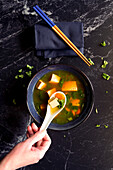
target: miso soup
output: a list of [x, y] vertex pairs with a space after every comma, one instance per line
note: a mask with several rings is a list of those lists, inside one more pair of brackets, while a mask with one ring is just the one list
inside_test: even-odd
[[83, 109], [85, 101], [85, 90], [82, 83], [79, 79], [78, 77], [77, 77], [73, 74], [67, 71], [59, 70], [55, 70], [57, 71], [52, 71], [46, 74], [39, 80], [38, 80], [34, 89], [33, 96], [34, 104], [38, 114], [42, 117], [44, 118], [46, 113], [46, 110], [49, 98], [55, 91], [62, 91], [66, 94], [67, 100], [67, 102], [65, 108], [56, 116], [52, 122], [54, 123], [61, 124], [65, 124], [78, 118], [80, 115]]

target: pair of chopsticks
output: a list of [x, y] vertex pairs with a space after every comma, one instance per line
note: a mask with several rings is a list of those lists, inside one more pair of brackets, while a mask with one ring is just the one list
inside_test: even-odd
[[68, 44], [79, 57], [89, 66], [93, 65], [88, 61], [88, 60], [79, 50], [68, 38], [56, 25], [52, 22], [44, 12], [40, 9], [38, 5], [37, 5], [32, 8], [44, 19], [55, 32]]

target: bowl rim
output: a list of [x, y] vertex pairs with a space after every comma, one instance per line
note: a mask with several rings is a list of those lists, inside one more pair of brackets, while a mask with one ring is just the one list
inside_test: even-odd
[[[43, 67], [40, 69], [38, 71], [32, 78], [29, 83], [27, 89], [27, 105], [29, 112], [35, 121], [39, 124], [43, 123], [39, 120], [42, 119], [43, 121], [43, 119], [37, 112], [38, 117], [38, 121], [37, 118], [34, 117], [30, 107], [30, 104], [28, 99], [29, 95], [29, 91], [30, 87], [31, 86], [34, 79], [35, 77], [36, 79], [36, 75], [37, 77], [40, 73], [41, 72], [49, 68], [54, 67], [59, 67], [59, 66], [61, 67], [62, 66], [74, 69], [76, 71], [80, 74], [81, 74], [83, 78], [88, 81], [91, 91], [91, 100], [92, 98], [89, 110], [89, 114], [88, 112], [85, 117], [79, 122], [74, 125], [74, 124], [71, 123], [75, 121], [74, 120], [69, 122], [70, 123], [63, 124], [65, 125], [60, 125], [55, 123], [51, 123], [48, 128], [49, 129], [56, 130], [60, 131], [58, 130], [66, 130], [71, 129], [78, 126], [79, 125], [83, 122], [85, 122], [91, 114], [94, 106], [94, 89], [92, 84], [90, 80], [86, 74], [82, 71], [76, 67], [72, 65], [66, 64], [53, 64]], [[34, 87], [32, 87], [32, 91], [33, 91], [37, 81], [39, 80], [37, 80], [34, 85]], [[34, 107], [35, 111], [36, 110], [34, 104], [35, 103], [32, 103]], [[40, 79], [42, 77], [41, 75]], [[49, 70], [52, 71], [54, 70]], [[65, 126], [68, 125], [70, 126]]]

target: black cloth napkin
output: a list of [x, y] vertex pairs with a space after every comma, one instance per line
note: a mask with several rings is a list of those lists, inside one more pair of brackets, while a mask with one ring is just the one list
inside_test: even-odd
[[[45, 58], [51, 58], [63, 56], [77, 56], [77, 55], [62, 39], [46, 24], [36, 24], [35, 27], [35, 44], [36, 52], [37, 56], [41, 56]], [[56, 23], [56, 24], [62, 31], [76, 46], [83, 54], [84, 49], [84, 45], [83, 30], [83, 24], [80, 22], [59, 22], [61, 23]]]

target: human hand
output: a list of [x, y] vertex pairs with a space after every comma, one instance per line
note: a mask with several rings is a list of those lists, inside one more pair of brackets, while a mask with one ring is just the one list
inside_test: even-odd
[[34, 123], [30, 126], [28, 126], [27, 137], [29, 138], [24, 141], [16, 145], [13, 149], [2, 161], [0, 165], [0, 168], [4, 170], [12, 170], [25, 166], [36, 163], [41, 159], [42, 159], [46, 152], [50, 146], [51, 142], [51, 140], [46, 131], [39, 131], [39, 129]]

